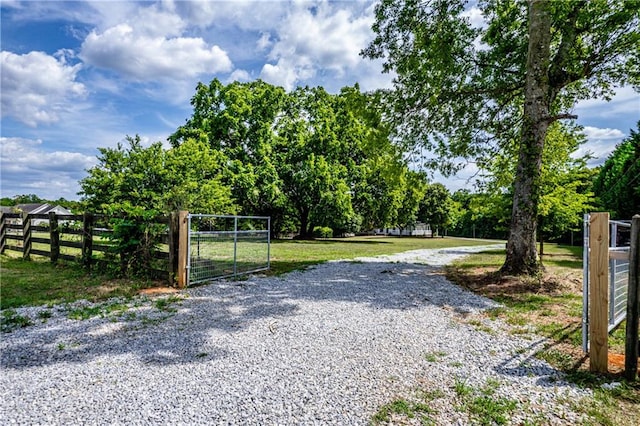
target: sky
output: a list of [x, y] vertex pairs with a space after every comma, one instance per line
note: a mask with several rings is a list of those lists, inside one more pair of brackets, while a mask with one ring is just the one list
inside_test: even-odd
[[[137, 2], [117, 1], [86, 1], [82, 2], [1, 0], [1, 68], [0, 193], [3, 198], [22, 194], [34, 194], [46, 199], [78, 199], [78, 181], [87, 175], [86, 170], [97, 165], [98, 147], [114, 147], [128, 135], [139, 134], [145, 143], [163, 141], [191, 116], [190, 102], [198, 82], [208, 83], [216, 77], [223, 82], [262, 80], [289, 90], [299, 86], [324, 86], [330, 93], [357, 82], [365, 91], [392, 87], [392, 76], [381, 72], [381, 62], [363, 58], [358, 54], [373, 38], [372, 24], [375, 1], [184, 1], [174, 0]], [[595, 155], [590, 165], [600, 165], [617, 144], [627, 137], [640, 118], [640, 95], [628, 87], [622, 87], [610, 102], [591, 100], [578, 104], [573, 110], [584, 127], [588, 142], [582, 149]], [[452, 191], [464, 187], [472, 188], [473, 169], [466, 169], [460, 176], [447, 179], [435, 176]], [[477, 19], [477, 11], [469, 10], [469, 17]]]

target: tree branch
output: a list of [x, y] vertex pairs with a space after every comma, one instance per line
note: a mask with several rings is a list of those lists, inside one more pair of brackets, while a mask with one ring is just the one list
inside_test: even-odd
[[573, 114], [563, 113], [565, 114], [559, 114], [547, 117], [543, 120], [549, 123], [551, 123], [561, 119], [577, 119], [578, 117], [577, 115]]

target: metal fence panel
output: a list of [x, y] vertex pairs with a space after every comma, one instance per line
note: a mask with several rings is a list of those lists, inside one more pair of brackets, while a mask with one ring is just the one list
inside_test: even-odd
[[[627, 291], [628, 287], [629, 261], [610, 259], [609, 263], [610, 273], [610, 288], [609, 311], [609, 332], [616, 327], [625, 319], [626, 315]], [[627, 250], [618, 250], [628, 252], [628, 248], [624, 248]]]
[[189, 214], [189, 228], [188, 283], [193, 284], [210, 280], [265, 270], [270, 267], [270, 218], [253, 216], [237, 216], [205, 215]]

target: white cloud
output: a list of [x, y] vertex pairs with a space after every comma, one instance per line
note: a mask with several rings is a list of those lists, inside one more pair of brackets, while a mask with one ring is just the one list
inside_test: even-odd
[[609, 102], [605, 99], [595, 98], [582, 101], [577, 104], [574, 111], [582, 118], [591, 118], [595, 117], [600, 118], [614, 118], [622, 114], [634, 114], [640, 117], [640, 94], [634, 90], [632, 86], [625, 86], [614, 89], [614, 93], [612, 98]]
[[268, 32], [263, 32], [260, 38], [256, 44], [256, 46], [259, 51], [263, 51], [272, 46], [273, 44], [270, 33]]
[[577, 159], [589, 153], [593, 158], [588, 161], [589, 166], [596, 166], [602, 164], [615, 148], [615, 146], [623, 140], [627, 135], [618, 129], [608, 128], [600, 128], [589, 126], [584, 126], [584, 133], [587, 140], [572, 156]]
[[373, 37], [371, 26], [373, 19], [371, 8], [359, 12], [354, 9], [334, 9], [330, 3], [321, 2], [311, 7], [306, 3], [295, 4], [288, 15], [275, 31], [275, 41], [267, 57], [271, 62], [263, 66], [261, 77], [270, 83], [282, 85], [290, 91], [297, 83], [315, 77], [319, 70], [330, 71], [337, 79], [356, 71], [365, 60], [360, 56], [360, 52]]
[[475, 6], [462, 12], [462, 16], [468, 18], [470, 23], [472, 27], [477, 28], [487, 28], [487, 23], [483, 15], [482, 10]]
[[152, 81], [160, 79], [179, 79], [192, 78], [206, 73], [229, 72], [232, 68], [232, 64], [226, 52], [216, 45], [209, 47], [203, 38], [151, 36], [139, 32], [128, 24], [120, 24], [101, 33], [92, 31], [82, 44], [80, 56], [87, 64], [100, 68], [113, 70], [137, 81]]
[[246, 82], [251, 80], [251, 77], [248, 71], [240, 69], [237, 69], [232, 72], [227, 80], [228, 84], [229, 83], [236, 81], [242, 82]]
[[589, 140], [619, 140], [624, 138], [625, 134], [618, 129], [604, 128], [599, 128], [588, 126], [584, 126], [584, 132]]
[[265, 64], [262, 69], [260, 76], [263, 80], [274, 85], [281, 86], [288, 90], [292, 90], [299, 81], [313, 78], [316, 74], [316, 70], [309, 61], [304, 58], [299, 58], [293, 62], [287, 58], [281, 58], [276, 65], [269, 64]]
[[81, 69], [81, 65], [68, 65], [66, 59], [67, 51], [60, 51], [56, 57], [35, 51], [21, 55], [6, 51], [0, 52], [2, 73], [1, 82], [2, 116], [10, 116], [32, 127], [36, 126], [40, 123], [49, 124], [60, 120], [60, 114], [66, 110], [73, 99], [83, 97], [86, 92], [85, 86], [76, 80], [77, 73]]
[[85, 176], [85, 170], [91, 167], [97, 163], [97, 159], [77, 152], [59, 151], [50, 152], [45, 150], [42, 141], [29, 139], [0, 137], [0, 163], [2, 167], [2, 196], [9, 196], [30, 193], [36, 193], [41, 197], [49, 199], [56, 199], [60, 197], [75, 199], [79, 190], [78, 180]]
[[224, 1], [206, 1], [197, 0], [193, 1], [170, 1], [164, 3], [168, 4], [188, 22], [202, 28], [213, 26], [224, 29], [235, 28], [241, 30], [260, 31], [277, 27], [282, 17], [290, 6], [289, 2], [283, 1], [264, 1], [246, 0]]

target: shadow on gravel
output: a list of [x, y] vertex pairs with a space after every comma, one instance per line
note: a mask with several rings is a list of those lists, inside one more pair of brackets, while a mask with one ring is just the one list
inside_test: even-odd
[[205, 362], [234, 355], [224, 343], [244, 329], [257, 323], [264, 328], [264, 339], [269, 339], [271, 323], [298, 314], [301, 301], [328, 303], [339, 303], [340, 312], [349, 315], [349, 304], [366, 305], [375, 317], [375, 310], [405, 310], [420, 309], [431, 306], [442, 307], [460, 314], [497, 306], [494, 302], [462, 289], [446, 280], [440, 268], [400, 263], [371, 263], [329, 262], [302, 272], [295, 272], [278, 277], [255, 278], [239, 282], [220, 281], [186, 291], [189, 297], [175, 306], [178, 311], [148, 321], [117, 319], [93, 318], [86, 320], [68, 320], [24, 328], [3, 336], [1, 359], [2, 367], [19, 369], [58, 363], [82, 363], [99, 357], [132, 354], [144, 363], [159, 365]]
[[542, 387], [557, 387], [558, 381], [562, 379], [563, 374], [558, 369], [539, 359], [534, 355], [539, 351], [543, 349], [546, 342], [545, 338], [540, 340], [534, 341], [523, 351], [531, 355], [524, 357], [521, 355], [513, 355], [507, 358], [494, 369], [500, 375], [523, 378], [526, 377], [537, 377], [536, 384]]

